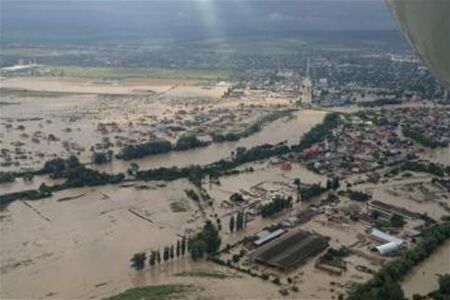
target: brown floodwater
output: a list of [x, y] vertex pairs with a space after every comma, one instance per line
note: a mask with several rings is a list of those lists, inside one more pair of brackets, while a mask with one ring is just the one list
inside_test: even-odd
[[426, 151], [426, 152], [421, 154], [423, 158], [432, 160], [445, 165], [450, 166], [450, 146], [446, 147], [427, 150]]
[[172, 166], [185, 166], [193, 164], [207, 164], [230, 156], [232, 151], [239, 147], [245, 147], [249, 148], [255, 146], [267, 143], [274, 144], [281, 142], [286, 141], [290, 144], [298, 143], [302, 135], [308, 131], [314, 126], [321, 122], [326, 114], [326, 112], [310, 110], [303, 110], [295, 113], [295, 118], [287, 120], [285, 119], [278, 120], [268, 125], [259, 132], [248, 137], [235, 142], [215, 143], [203, 148], [192, 149], [186, 151], [155, 155], [144, 158], [131, 161], [127, 161], [115, 160], [110, 164], [94, 167], [100, 170], [111, 172], [123, 172], [128, 168], [131, 162], [135, 162], [139, 165], [141, 169]]
[[184, 189], [191, 186], [186, 180], [180, 180], [158, 188], [154, 184], [144, 188], [112, 186], [73, 189], [55, 193], [51, 198], [37, 201], [17, 201], [9, 205], [7, 209], [1, 212], [0, 225], [1, 235], [0, 239], [1, 291], [0, 298], [43, 298], [50, 294], [55, 298], [84, 298], [96, 293], [96, 285], [106, 282], [113, 288], [117, 283], [125, 283], [129, 287], [133, 286], [133, 275], [129, 267], [129, 258], [135, 252], [157, 248], [175, 242], [178, 236], [197, 229], [203, 221], [194, 217], [195, 206], [191, 203], [187, 203], [187, 212], [174, 212], [171, 208], [171, 203], [184, 199]]

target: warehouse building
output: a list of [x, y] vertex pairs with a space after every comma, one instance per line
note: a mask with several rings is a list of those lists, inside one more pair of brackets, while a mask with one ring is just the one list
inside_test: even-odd
[[285, 271], [291, 270], [297, 267], [304, 262], [310, 257], [315, 256], [328, 247], [328, 238], [315, 234], [304, 231], [295, 231], [297, 232], [290, 233], [270, 242], [256, 250], [250, 257], [253, 261]]
[[379, 252], [379, 254], [384, 256], [389, 255], [395, 252], [401, 248], [403, 246], [404, 242], [403, 240], [397, 237], [390, 235], [375, 228], [372, 228], [370, 232], [370, 236], [374, 239], [378, 241], [385, 243], [374, 248]]

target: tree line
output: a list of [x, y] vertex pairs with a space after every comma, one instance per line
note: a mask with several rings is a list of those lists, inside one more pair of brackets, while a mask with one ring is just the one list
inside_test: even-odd
[[261, 213], [263, 218], [269, 217], [285, 209], [291, 208], [292, 206], [292, 197], [290, 196], [286, 197], [282, 196], [276, 196], [270, 202], [266, 204], [261, 207]]
[[433, 149], [439, 147], [445, 147], [449, 144], [437, 141], [430, 137], [424, 134], [420, 131], [417, 129], [412, 128], [408, 127], [402, 127], [402, 133], [405, 137], [410, 138], [420, 144], [426, 147], [432, 148]]
[[163, 262], [167, 262], [168, 260], [172, 260], [176, 257], [177, 258], [185, 255], [188, 249], [187, 239], [183, 235], [183, 238], [177, 240], [176, 246], [172, 245], [164, 247], [161, 255], [161, 249], [151, 250], [149, 254], [145, 252], [139, 252], [134, 254], [130, 260], [131, 264], [131, 267], [138, 271], [144, 269], [147, 259], [149, 266], [154, 266], [159, 264]]
[[173, 144], [167, 140], [163, 139], [159, 139], [139, 144], [133, 144], [125, 145], [121, 151], [116, 157], [119, 159], [128, 160], [140, 158], [150, 155], [165, 153], [172, 151], [181, 151], [194, 148], [207, 146], [210, 143], [200, 140], [196, 135], [183, 135], [176, 141], [175, 145], [171, 145]]
[[195, 260], [202, 258], [206, 255], [214, 255], [219, 250], [221, 243], [221, 238], [218, 229], [209, 219], [204, 225], [201, 231], [188, 239], [184, 236], [181, 240], [177, 240], [176, 246], [173, 245], [165, 246], [162, 251], [159, 249], [151, 250], [149, 254], [142, 252], [135, 253], [130, 260], [131, 264], [131, 267], [138, 271], [144, 269], [147, 259], [149, 266], [154, 266], [185, 255], [186, 253], [190, 253], [192, 259]]
[[246, 227], [246, 215], [245, 211], [241, 211], [237, 213], [236, 218], [233, 214], [230, 218], [229, 223], [229, 228], [230, 232], [239, 231]]

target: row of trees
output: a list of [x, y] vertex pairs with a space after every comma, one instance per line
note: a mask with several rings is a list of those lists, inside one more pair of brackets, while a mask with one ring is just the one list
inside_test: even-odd
[[260, 131], [266, 124], [274, 121], [282, 117], [291, 116], [294, 110], [290, 109], [287, 110], [275, 111], [268, 114], [264, 116], [243, 130], [238, 132], [219, 133], [215, 133], [211, 136], [213, 141], [219, 143], [227, 141], [236, 141], [249, 136]]
[[151, 250], [149, 254], [143, 252], [135, 253], [130, 260], [131, 264], [131, 267], [138, 271], [144, 269], [147, 259], [150, 266], [153, 266], [169, 260], [173, 260], [176, 257], [184, 256], [187, 252], [188, 248], [188, 244], [186, 239], [184, 236], [182, 239], [177, 240], [176, 247], [173, 245], [163, 247], [162, 255], [159, 249], [155, 250]]
[[370, 300], [394, 300], [405, 299], [403, 292], [400, 286], [397, 282], [401, 280], [410, 270], [431, 255], [434, 250], [450, 238], [450, 222], [440, 224], [436, 224], [423, 231], [421, 240], [413, 247], [407, 251], [401, 257], [391, 261], [384, 265], [374, 276], [374, 277], [365, 283], [358, 286], [349, 294], [348, 299], [353, 300], [365, 299]]
[[230, 232], [234, 232], [234, 230], [239, 231], [246, 227], [246, 215], [244, 211], [237, 212], [236, 219], [233, 214], [230, 218], [229, 224], [229, 228]]
[[308, 148], [317, 143], [323, 141], [327, 137], [332, 135], [332, 130], [340, 123], [340, 118], [339, 114], [335, 113], [328, 113], [325, 117], [322, 123], [315, 126], [303, 136], [300, 142], [296, 147], [300, 152]]
[[432, 162], [426, 161], [405, 161], [400, 167], [400, 171], [404, 171], [423, 172], [432, 174], [436, 176], [442, 177], [446, 175], [450, 177], [450, 166], [446, 166]]
[[210, 143], [201, 140], [196, 137], [198, 136], [192, 135], [182, 135], [177, 141], [175, 145], [174, 150], [179, 151], [187, 150], [189, 149], [207, 146]]
[[402, 132], [404, 136], [412, 139], [418, 143], [422, 145], [433, 149], [439, 147], [444, 147], [448, 145], [444, 143], [441, 143], [426, 135], [416, 129], [408, 127], [402, 127]]
[[148, 256], [146, 252], [141, 252], [134, 254], [130, 260], [131, 262], [131, 267], [137, 270], [141, 270], [145, 267], [145, 263], [148, 257], [149, 265], [152, 266], [161, 263], [161, 260], [165, 262], [184, 255], [188, 252], [190, 253], [193, 260], [201, 259], [205, 254], [210, 255], [216, 254], [219, 249], [221, 244], [221, 238], [218, 230], [209, 219], [204, 225], [202, 231], [193, 236], [188, 241], [184, 236], [181, 240], [177, 240], [176, 248], [174, 245], [166, 246], [163, 249], [162, 256], [159, 249], [157, 250], [152, 250]]
[[168, 140], [158, 139], [160, 140], [151, 141], [144, 143], [133, 145], [125, 145], [121, 151], [117, 156], [117, 158], [125, 160], [129, 160], [144, 157], [148, 155], [158, 154], [162, 153], [166, 153], [172, 151], [172, 145]]
[[307, 186], [301, 187], [299, 191], [300, 196], [302, 201], [307, 201], [315, 197], [320, 195], [328, 189], [322, 187], [320, 182], [319, 184], [314, 184]]
[[291, 196], [285, 197], [281, 196], [277, 196], [272, 199], [272, 201], [262, 206], [261, 211], [262, 216], [263, 218], [272, 216], [272, 215], [277, 213], [285, 209], [291, 208], [292, 206], [292, 198]]
[[29, 190], [20, 192], [16, 192], [8, 194], [0, 195], [0, 203], [6, 204], [15, 200], [24, 199], [35, 200], [51, 196], [52, 192], [75, 187], [93, 186], [118, 183], [124, 180], [125, 176], [121, 173], [115, 174], [110, 174], [91, 169], [80, 163], [77, 157], [71, 156], [66, 159], [58, 158], [50, 160], [45, 163], [43, 168], [35, 172], [22, 174], [24, 178], [32, 178], [33, 175], [48, 175], [52, 178], [63, 178], [66, 180], [61, 184], [59, 184], [48, 186], [44, 183], [36, 190]]
[[113, 151], [111, 150], [109, 150], [105, 152], [93, 152], [92, 155], [91, 159], [92, 163], [96, 164], [97, 165], [105, 164], [111, 162], [111, 161], [113, 157]]
[[177, 141], [174, 146], [170, 141], [163, 139], [159, 139], [139, 144], [131, 145], [125, 145], [121, 152], [117, 156], [117, 158], [125, 160], [129, 160], [133, 159], [140, 158], [150, 155], [165, 153], [169, 152], [173, 150], [177, 151], [181, 151], [194, 148], [206, 146], [210, 143], [202, 141], [194, 135], [182, 135]]
[[12, 172], [0, 172], [0, 183], [7, 183], [14, 182], [15, 180], [15, 174]]

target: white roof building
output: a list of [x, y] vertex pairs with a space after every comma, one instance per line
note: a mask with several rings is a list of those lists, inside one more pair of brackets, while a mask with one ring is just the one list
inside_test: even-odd
[[373, 228], [370, 233], [371, 237], [379, 241], [385, 242], [386, 243], [376, 247], [377, 251], [382, 255], [388, 255], [393, 252], [399, 249], [404, 244], [404, 240], [403, 240], [399, 238], [388, 234], [382, 231], [375, 228]]
[[259, 246], [270, 240], [274, 239], [274, 238], [279, 236], [285, 232], [283, 229], [279, 229], [272, 232], [267, 231], [269, 230], [264, 230], [260, 232], [257, 234], [258, 238], [258, 240], [254, 241], [255, 246]]

